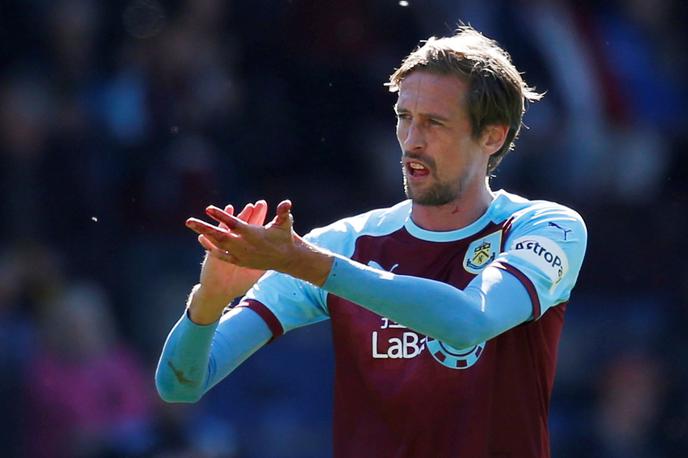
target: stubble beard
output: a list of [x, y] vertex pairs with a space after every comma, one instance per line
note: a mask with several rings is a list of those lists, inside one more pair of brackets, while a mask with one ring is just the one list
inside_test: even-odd
[[433, 183], [430, 187], [424, 190], [414, 191], [409, 184], [406, 173], [403, 174], [404, 189], [406, 197], [416, 204], [424, 206], [440, 206], [445, 205], [454, 201], [462, 194], [464, 180], [461, 179], [453, 183], [442, 182], [438, 180]]

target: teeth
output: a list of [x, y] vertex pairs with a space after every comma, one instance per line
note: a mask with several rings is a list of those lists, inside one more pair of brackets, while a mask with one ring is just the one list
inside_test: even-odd
[[413, 162], [409, 163], [409, 166], [414, 169], [419, 170], [425, 169], [425, 167], [418, 163]]

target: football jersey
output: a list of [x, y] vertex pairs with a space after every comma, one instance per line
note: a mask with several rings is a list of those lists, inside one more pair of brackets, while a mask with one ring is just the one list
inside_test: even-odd
[[499, 267], [516, 277], [527, 290], [532, 306], [531, 319], [487, 341], [461, 350], [419, 333], [306, 282], [275, 272], [268, 272], [238, 305], [251, 308], [265, 320], [275, 337], [300, 326], [331, 319], [335, 355], [334, 448], [336, 457], [549, 457], [549, 445], [547, 419], [559, 341], [565, 309], [583, 259], [587, 235], [582, 218], [572, 210], [552, 202], [528, 200], [500, 190], [484, 214], [469, 226], [453, 231], [435, 232], [422, 229], [411, 220], [411, 201], [342, 220], [311, 232], [305, 237], [315, 245], [367, 265], [394, 273], [432, 279], [463, 289], [487, 266]]

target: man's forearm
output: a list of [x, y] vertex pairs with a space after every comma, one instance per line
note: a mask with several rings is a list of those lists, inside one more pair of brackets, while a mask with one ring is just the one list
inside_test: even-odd
[[525, 287], [514, 277], [497, 269], [486, 270], [479, 279], [480, 283], [463, 291], [444, 283], [428, 279], [394, 274], [369, 267], [340, 256], [336, 256], [329, 276], [322, 287], [329, 292], [356, 303], [367, 309], [423, 334], [443, 341], [457, 348], [465, 348], [486, 340], [528, 319], [531, 314], [532, 306]]
[[307, 281], [313, 285], [321, 287], [327, 279], [330, 273], [334, 259], [334, 255], [315, 246], [304, 240], [300, 239], [294, 247], [295, 251], [290, 260], [282, 270], [282, 272], [299, 279]]
[[172, 329], [165, 343], [156, 372], [156, 386], [161, 397], [168, 402], [196, 402], [209, 389], [217, 383], [273, 337], [270, 330], [262, 319], [250, 309], [240, 308], [229, 312], [218, 322], [204, 326], [194, 323], [185, 313]]
[[195, 323], [199, 325], [208, 325], [217, 322], [220, 318], [223, 312], [224, 308], [228, 305], [229, 301], [223, 297], [216, 297], [209, 296], [203, 288], [201, 284], [197, 284], [193, 288], [188, 300], [187, 305], [190, 319]]
[[[531, 303], [523, 285], [509, 274], [499, 271], [490, 272], [492, 276], [501, 277], [493, 280], [488, 277], [483, 284], [502, 283], [507, 286], [479, 288], [463, 291], [445, 283], [425, 278], [397, 275], [369, 267], [347, 258], [333, 254], [304, 241], [302, 245], [297, 245], [297, 251], [293, 257], [294, 261], [283, 272], [309, 282], [345, 299], [350, 300], [371, 311], [431, 337], [436, 338], [458, 348], [468, 347], [492, 337], [528, 319], [531, 311]], [[490, 294], [490, 310], [486, 303]]]
[[187, 317], [185, 313], [172, 329], [166, 340], [159, 360], [155, 378], [158, 392], [162, 399], [168, 402], [196, 402], [205, 391], [208, 372], [211, 343], [217, 327], [217, 321], [204, 327], [194, 323]]

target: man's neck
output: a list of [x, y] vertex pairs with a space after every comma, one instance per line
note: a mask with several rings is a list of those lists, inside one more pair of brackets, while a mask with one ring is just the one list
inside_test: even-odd
[[494, 198], [494, 195], [486, 182], [471, 192], [469, 190], [450, 203], [439, 206], [425, 206], [413, 203], [412, 207], [411, 218], [416, 225], [424, 229], [432, 231], [449, 231], [463, 228], [474, 222], [483, 215]]

